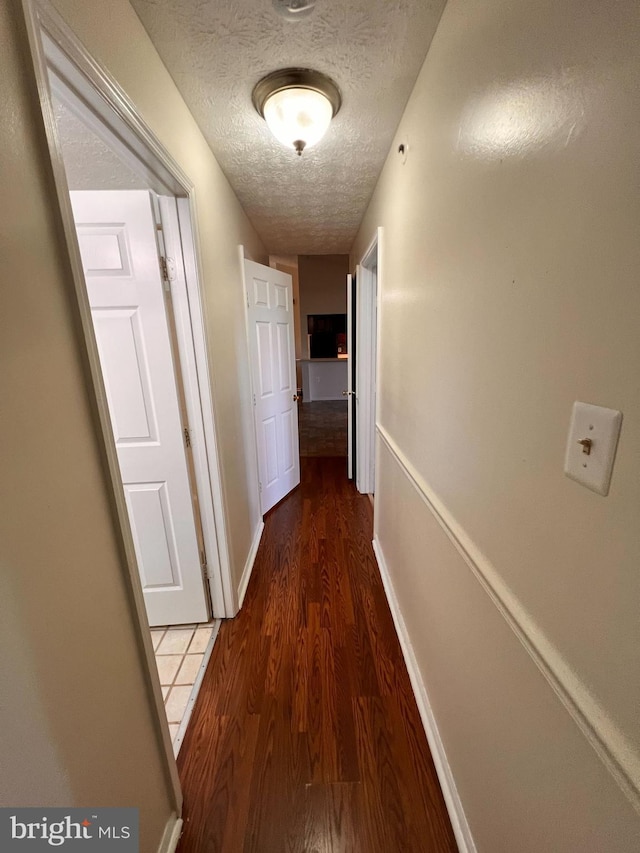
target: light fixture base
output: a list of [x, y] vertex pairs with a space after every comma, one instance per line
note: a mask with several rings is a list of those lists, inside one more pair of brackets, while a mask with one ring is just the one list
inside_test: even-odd
[[272, 0], [274, 8], [280, 17], [289, 22], [296, 22], [304, 19], [310, 15], [314, 10], [316, 0]]
[[261, 79], [255, 86], [252, 93], [252, 101], [257, 112], [264, 118], [264, 106], [269, 97], [285, 89], [298, 88], [304, 88], [319, 92], [327, 98], [331, 104], [333, 117], [337, 114], [341, 106], [342, 100], [340, 91], [335, 83], [327, 76], [322, 73], [312, 69], [300, 68], [287, 68], [272, 72]]

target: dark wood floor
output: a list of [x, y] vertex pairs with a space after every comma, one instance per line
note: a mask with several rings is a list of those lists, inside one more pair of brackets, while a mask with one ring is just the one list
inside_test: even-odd
[[371, 547], [372, 525], [370, 501], [356, 492], [345, 476], [345, 458], [302, 458], [302, 485], [266, 517], [264, 534], [242, 612], [221, 627], [178, 761], [184, 793], [184, 832], [178, 853], [404, 853], [457, 850]]

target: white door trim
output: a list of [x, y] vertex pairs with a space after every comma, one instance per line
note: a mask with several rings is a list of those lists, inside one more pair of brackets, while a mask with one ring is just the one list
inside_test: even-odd
[[380, 289], [380, 264], [379, 251], [383, 229], [378, 228], [372, 242], [362, 257], [357, 269], [356, 282], [356, 403], [357, 407], [356, 424], [357, 437], [356, 484], [358, 491], [365, 494], [375, 494], [376, 429], [379, 403], [378, 396], [380, 361], [379, 332], [380, 324], [379, 295]]
[[[174, 279], [170, 284], [181, 370], [187, 410], [201, 522], [207, 562], [207, 579], [210, 591], [214, 617], [219, 618], [235, 614], [232, 592], [225, 526], [217, 523], [217, 517], [224, 519], [219, 463], [215, 435], [206, 426], [213, 427], [213, 418], [206, 419], [204, 412], [213, 410], [204, 324], [198, 289], [197, 260], [187, 199], [158, 196], [166, 256], [176, 262], [173, 268]], [[222, 560], [227, 559], [226, 571], [222, 569]], [[182, 204], [183, 216], [179, 213]]]
[[[376, 362], [374, 429], [374, 458], [376, 477], [380, 467], [380, 440], [377, 427], [380, 422], [381, 400], [380, 390], [381, 386], [382, 364], [382, 334], [381, 336], [383, 305], [383, 273], [384, 253], [383, 226], [377, 226], [375, 242], [377, 251], [376, 314]], [[374, 517], [373, 522], [374, 538], [378, 539], [378, 514], [375, 510], [374, 502]], [[376, 482], [374, 482], [374, 493], [376, 488]]]
[[349, 480], [353, 480], [353, 429], [354, 427], [352, 413], [353, 377], [352, 374], [354, 355], [353, 350], [353, 330], [352, 325], [353, 319], [352, 315], [353, 307], [353, 277], [350, 272], [346, 277], [347, 299], [347, 385], [346, 394], [348, 410], [347, 463], [347, 475]]
[[[126, 572], [123, 578], [135, 621], [139, 626], [138, 639], [150, 700], [155, 710], [154, 723], [163, 754], [167, 781], [177, 815], [181, 815], [183, 798], [166, 717], [127, 511], [91, 315], [60, 144], [58, 138], [49, 82], [45, 38], [58, 58], [70, 69], [83, 92], [90, 100], [94, 112], [107, 128], [117, 125], [119, 133], [135, 153], [136, 167], [155, 176], [157, 190], [181, 195], [180, 222], [184, 246], [193, 248], [193, 257], [187, 281], [191, 310], [200, 321], [193, 324], [203, 423], [209, 468], [222, 589], [232, 589], [224, 509], [221, 492], [214, 415], [210, 393], [201, 283], [201, 268], [199, 248], [193, 230], [189, 243], [185, 224], [189, 217], [195, 222], [195, 190], [189, 178], [157, 139], [125, 92], [106, 70], [95, 61], [48, 0], [22, 0], [25, 20], [56, 189], [56, 194], [66, 241], [77, 306], [75, 321], [85, 343], [85, 366], [92, 380], [91, 399], [102, 440], [100, 444], [111, 482], [110, 500]], [[234, 615], [233, 601], [224, 601], [232, 610], [224, 615]]]
[[47, 66], [43, 37], [47, 35], [75, 66], [83, 72], [87, 62], [94, 63], [78, 40], [51, 6], [38, 0], [23, 0], [23, 6], [39, 95], [55, 182], [57, 199], [65, 235], [78, 310], [75, 318], [86, 345], [86, 364], [92, 380], [93, 399], [90, 394], [102, 437], [101, 445], [111, 482], [110, 499], [114, 517], [114, 532], [118, 535], [127, 570], [123, 578], [135, 619], [140, 627], [138, 638], [149, 695], [155, 710], [155, 726], [165, 759], [165, 770], [176, 813], [181, 816], [183, 798], [166, 717], [148, 623], [131, 530], [124, 496], [97, 346], [92, 326], [92, 321], [60, 144], [58, 138], [49, 85]]

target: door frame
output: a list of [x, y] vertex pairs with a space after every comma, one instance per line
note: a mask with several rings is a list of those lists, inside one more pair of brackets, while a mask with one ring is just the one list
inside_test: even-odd
[[347, 387], [346, 394], [348, 410], [347, 417], [348, 423], [347, 446], [347, 476], [349, 480], [353, 480], [355, 471], [355, 447], [354, 434], [355, 430], [354, 403], [354, 370], [356, 362], [354, 347], [355, 336], [354, 319], [354, 289], [356, 278], [354, 274], [348, 273], [346, 282], [347, 310]]
[[231, 575], [224, 522], [225, 518], [210, 379], [208, 369], [207, 346], [198, 270], [198, 255], [195, 250], [197, 235], [193, 229], [188, 198], [158, 196], [163, 241], [167, 259], [174, 261], [170, 274], [172, 278], [170, 291], [189, 428], [199, 510], [206, 556], [205, 578], [211, 597], [214, 618], [234, 617], [238, 610]]
[[55, 185], [55, 194], [61, 217], [75, 293], [71, 306], [79, 335], [84, 344], [84, 366], [90, 379], [90, 394], [101, 451], [110, 482], [110, 503], [125, 571], [123, 579], [135, 622], [139, 626], [138, 641], [151, 702], [155, 709], [155, 727], [165, 758], [165, 771], [177, 817], [182, 813], [182, 794], [166, 717], [137, 564], [91, 315], [51, 95], [49, 69], [60, 65], [72, 75], [74, 86], [95, 113], [94, 130], [107, 132], [124, 142], [119, 153], [149, 180], [150, 186], [156, 193], [176, 196], [178, 221], [185, 263], [186, 300], [190, 311], [194, 350], [195, 379], [201, 417], [189, 424], [203, 436], [198, 487], [206, 472], [208, 486], [199, 495], [204, 529], [207, 518], [205, 547], [209, 558], [217, 555], [218, 590], [211, 584], [212, 596], [217, 598], [218, 615], [233, 616], [237, 611], [237, 600], [233, 587], [207, 352], [200, 245], [197, 230], [191, 227], [196, 218], [194, 185], [145, 122], [132, 101], [111, 75], [93, 58], [63, 19], [47, 0], [22, 0], [22, 4]]
[[377, 469], [376, 461], [377, 425], [379, 417], [380, 335], [380, 304], [382, 227], [378, 227], [374, 237], [358, 264], [356, 276], [356, 433], [356, 486], [359, 492], [374, 495]]

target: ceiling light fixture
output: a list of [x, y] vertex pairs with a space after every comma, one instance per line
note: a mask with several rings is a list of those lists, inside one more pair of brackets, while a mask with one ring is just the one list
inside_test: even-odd
[[281, 17], [290, 22], [297, 22], [309, 16], [314, 10], [316, 0], [272, 0], [274, 6], [277, 12]]
[[301, 156], [303, 149], [312, 147], [324, 136], [332, 119], [340, 109], [341, 97], [339, 89], [329, 77], [315, 70], [298, 68], [289, 68], [272, 72], [260, 80], [254, 88], [252, 95], [253, 104], [258, 112], [266, 121], [273, 135], [284, 145], [292, 148]]

